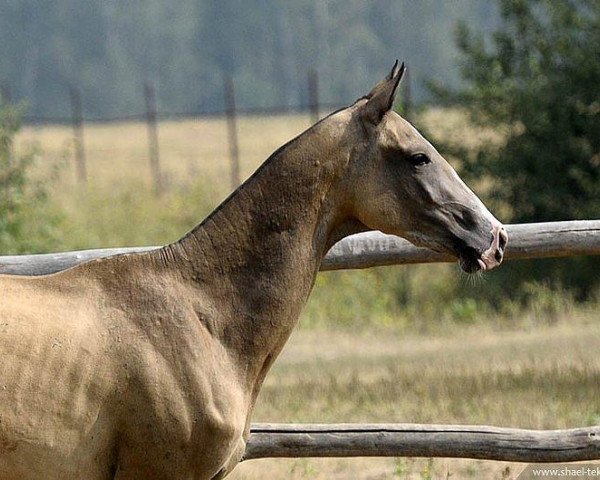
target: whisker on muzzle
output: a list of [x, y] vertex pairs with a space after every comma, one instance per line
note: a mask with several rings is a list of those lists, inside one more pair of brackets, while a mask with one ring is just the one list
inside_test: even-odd
[[459, 270], [460, 274], [459, 276], [462, 286], [471, 287], [475, 287], [480, 286], [487, 282], [487, 277], [482, 269], [473, 273], [467, 273], [459, 266], [458, 271]]

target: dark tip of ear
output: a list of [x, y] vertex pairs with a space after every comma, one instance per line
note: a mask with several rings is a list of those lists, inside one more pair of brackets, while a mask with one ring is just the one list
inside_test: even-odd
[[391, 80], [395, 79], [399, 81], [401, 80], [404, 73], [406, 69], [405, 62], [403, 62], [399, 67], [399, 61], [397, 58], [396, 60], [392, 68], [392, 69], [386, 78], [387, 80]]
[[398, 74], [401, 79], [404, 74], [407, 67], [405, 66], [405, 62], [402, 62], [401, 66], [398, 73]]
[[365, 96], [368, 101], [363, 108], [363, 117], [368, 123], [375, 124], [379, 123], [387, 111], [391, 110], [398, 87], [406, 68], [404, 62], [398, 67], [399, 61], [396, 60], [390, 73], [380, 82], [373, 88], [369, 94]]
[[[398, 65], [399, 61], [400, 60], [396, 59], [394, 64], [390, 72], [387, 77], [387, 80], [391, 80], [392, 79], [397, 75], [398, 71]], [[404, 64], [405, 63], [401, 64], [404, 65]]]

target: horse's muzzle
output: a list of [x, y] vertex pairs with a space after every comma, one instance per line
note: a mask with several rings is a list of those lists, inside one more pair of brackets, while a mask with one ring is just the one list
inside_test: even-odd
[[508, 235], [505, 228], [500, 224], [495, 224], [492, 229], [492, 241], [490, 246], [481, 256], [477, 261], [482, 271], [490, 270], [500, 265], [503, 259], [505, 250], [508, 240]]

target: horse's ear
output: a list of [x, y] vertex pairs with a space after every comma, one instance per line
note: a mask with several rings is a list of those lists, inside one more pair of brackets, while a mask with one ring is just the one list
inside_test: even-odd
[[371, 124], [376, 125], [380, 122], [386, 112], [391, 110], [399, 84], [405, 71], [405, 63], [398, 67], [398, 61], [397, 59], [390, 73], [372, 89], [370, 93], [364, 97], [368, 99], [367, 103], [362, 108], [362, 118], [367, 122]]

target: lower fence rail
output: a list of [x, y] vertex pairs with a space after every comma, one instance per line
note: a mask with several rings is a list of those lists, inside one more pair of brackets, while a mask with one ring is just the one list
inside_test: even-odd
[[587, 461], [600, 459], [600, 426], [559, 430], [533, 430], [473, 425], [397, 424], [263, 424], [252, 424], [244, 460], [275, 457], [444, 457], [482, 459], [532, 463]]

